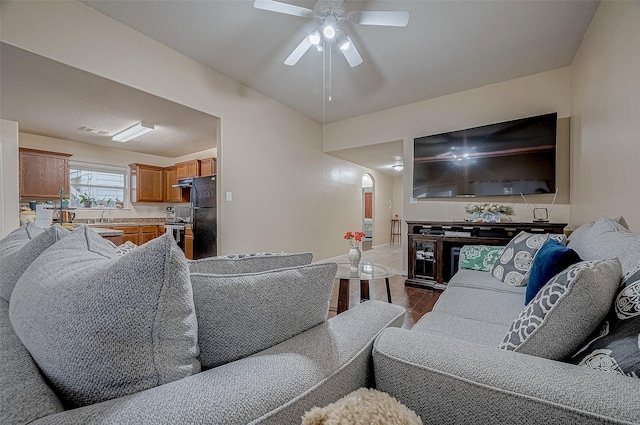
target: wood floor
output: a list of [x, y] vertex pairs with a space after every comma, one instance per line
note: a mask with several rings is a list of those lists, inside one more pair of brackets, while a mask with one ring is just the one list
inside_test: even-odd
[[[403, 327], [410, 328], [426, 313], [431, 311], [441, 292], [422, 288], [406, 287], [404, 283], [406, 276], [401, 275], [402, 265], [402, 252], [400, 246], [381, 245], [362, 253], [362, 261], [372, 261], [397, 270], [399, 274], [389, 279], [390, 283], [392, 303], [404, 307], [406, 311], [406, 317]], [[370, 281], [370, 298], [387, 302], [386, 288], [384, 279]], [[359, 303], [360, 297], [360, 282], [353, 279], [350, 283], [350, 295], [349, 306], [352, 307]], [[337, 306], [339, 280], [337, 278], [332, 291], [330, 306]], [[346, 255], [330, 259], [339, 263], [348, 262], [347, 256]], [[329, 317], [335, 316], [336, 312], [332, 309], [329, 313]]]

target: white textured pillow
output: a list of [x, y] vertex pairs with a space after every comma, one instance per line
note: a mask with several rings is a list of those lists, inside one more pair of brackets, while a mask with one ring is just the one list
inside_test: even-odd
[[39, 228], [32, 223], [27, 224], [15, 230], [0, 241], [0, 297], [9, 302], [13, 290], [19, 278], [34, 260], [49, 247], [70, 232], [57, 224], [46, 229], [46, 230]]
[[623, 276], [620, 264], [616, 258], [611, 260], [587, 261], [574, 264], [550, 280], [516, 318], [499, 348], [556, 360], [562, 360], [574, 353], [597, 327], [607, 314]]
[[198, 336], [201, 352], [200, 360], [205, 370], [252, 354], [277, 344], [326, 320], [329, 300], [337, 269], [336, 263], [323, 263], [257, 273], [230, 275], [220, 275], [191, 273], [195, 307], [198, 320]]
[[114, 245], [84, 225], [77, 229], [41, 254], [18, 280], [10, 304], [10, 318], [15, 331], [52, 386], [68, 407], [79, 407], [134, 393], [188, 376], [199, 371], [197, 340], [197, 326], [186, 260], [170, 234], [156, 239], [125, 255], [118, 254]]

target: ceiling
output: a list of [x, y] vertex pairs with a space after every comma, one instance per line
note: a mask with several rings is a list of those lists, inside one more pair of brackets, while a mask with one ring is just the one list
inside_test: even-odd
[[[410, 12], [409, 25], [404, 28], [340, 24], [348, 30], [364, 61], [353, 69], [335, 49], [325, 55], [311, 48], [294, 67], [284, 65], [284, 60], [302, 40], [313, 20], [255, 9], [251, 0], [184, 1], [180, 0], [132, 1], [90, 0], [82, 3], [322, 123], [327, 123], [562, 67], [569, 65], [598, 6], [599, 1], [503, 0], [492, 1], [362, 0], [345, 0], [344, 10], [400, 10]], [[2, 85], [1, 118], [18, 121], [24, 131], [91, 143], [113, 145], [108, 136], [80, 135], [77, 128], [84, 126], [106, 131], [112, 134], [138, 122], [166, 123], [166, 139], [157, 130], [125, 144], [121, 148], [173, 157], [215, 142], [217, 118], [3, 44], [0, 78]], [[401, 142], [335, 152], [331, 154], [394, 176], [400, 174], [388, 168], [402, 152]], [[315, 1], [287, 0], [291, 4], [313, 8]], [[176, 147], [175, 140], [189, 140]], [[329, 83], [332, 100], [328, 101]]]

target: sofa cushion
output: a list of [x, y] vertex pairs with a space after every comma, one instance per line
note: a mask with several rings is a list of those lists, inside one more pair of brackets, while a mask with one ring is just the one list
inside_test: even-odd
[[[0, 241], [0, 297], [8, 302], [17, 281], [22, 274], [35, 258], [47, 248], [58, 240], [63, 234], [69, 232], [58, 225], [48, 228], [46, 232], [30, 222], [13, 231]], [[44, 231], [45, 236], [41, 236]]]
[[191, 280], [198, 323], [198, 337], [201, 351], [199, 357], [204, 370], [242, 358], [277, 344], [326, 320], [328, 311], [328, 304], [337, 269], [336, 263], [324, 263], [248, 274], [222, 275], [191, 273]]
[[631, 232], [623, 225], [614, 219], [602, 217], [595, 222], [591, 228], [584, 236], [579, 246], [572, 245], [571, 247], [585, 260], [592, 260], [618, 257], [622, 267], [623, 273], [628, 273], [636, 267], [640, 262], [640, 236]]
[[575, 264], [554, 277], [545, 285], [517, 317], [498, 348], [515, 351], [556, 360], [561, 360], [572, 354], [597, 327], [606, 315], [622, 277], [620, 262], [616, 259], [609, 260], [587, 261]]
[[487, 346], [495, 347], [501, 341], [509, 327], [509, 325], [490, 323], [449, 314], [432, 311], [424, 315], [411, 329], [412, 332], [425, 332], [463, 340]]
[[312, 252], [290, 254], [286, 253], [262, 253], [213, 257], [196, 260], [189, 260], [189, 266], [190, 272], [195, 273], [230, 274], [249, 273], [254, 273], [277, 269], [307, 265], [311, 263], [312, 259]]
[[489, 272], [493, 265], [503, 252], [504, 248], [503, 246], [473, 245], [466, 245], [460, 248], [459, 263], [459, 269], [465, 269]]
[[15, 287], [10, 304], [10, 320], [17, 334], [52, 386], [67, 406], [78, 407], [134, 393], [199, 372], [196, 320], [186, 258], [169, 234], [151, 241], [124, 256], [117, 253], [114, 245], [83, 225], [42, 253], [22, 275]]
[[549, 238], [564, 242], [565, 236], [560, 234], [536, 234], [528, 233], [523, 231], [518, 234], [508, 243], [500, 257], [496, 260], [491, 270], [491, 274], [501, 281], [513, 286], [526, 286], [529, 272], [534, 258], [537, 251]]
[[469, 270], [461, 270], [452, 277], [446, 289], [439, 297], [437, 302], [432, 311], [474, 320], [486, 323], [492, 323], [500, 325], [505, 329], [500, 339], [501, 340], [513, 320], [522, 310], [525, 288], [506, 285], [493, 277], [489, 273]]
[[577, 253], [556, 240], [551, 239], [544, 243], [535, 256], [533, 264], [530, 273], [525, 296], [525, 304], [529, 303], [539, 291], [550, 279], [563, 270], [581, 260]]
[[617, 293], [612, 307], [607, 317], [591, 340], [570, 359], [570, 363], [587, 366], [593, 369], [640, 378], [640, 265], [626, 276]]

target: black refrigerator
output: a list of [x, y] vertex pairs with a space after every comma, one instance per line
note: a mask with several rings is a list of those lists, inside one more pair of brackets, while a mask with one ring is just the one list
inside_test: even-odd
[[210, 176], [200, 177], [193, 178], [190, 193], [190, 199], [192, 211], [191, 219], [191, 223], [193, 235], [193, 259], [198, 259], [217, 255], [217, 201], [216, 178], [215, 174]]

